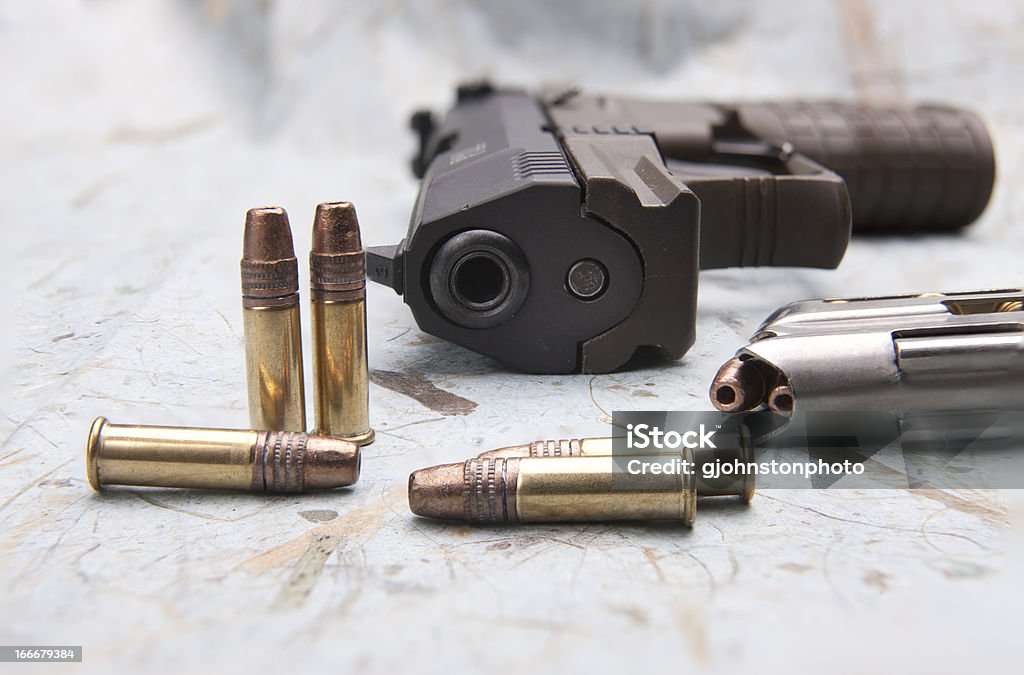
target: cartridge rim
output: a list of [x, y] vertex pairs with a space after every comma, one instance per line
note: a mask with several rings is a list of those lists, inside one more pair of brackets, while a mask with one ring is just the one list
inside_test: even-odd
[[[741, 451], [741, 460], [749, 466], [755, 459], [752, 437], [749, 429], [746, 425], [741, 424], [739, 430], [739, 439]], [[743, 491], [741, 495], [745, 503], [749, 504], [753, 500], [756, 490], [756, 479], [754, 473], [746, 470], [743, 486]]]
[[102, 439], [101, 440], [102, 431], [108, 421], [104, 416], [98, 416], [93, 422], [90, 428], [87, 445], [86, 459], [87, 473], [88, 479], [92, 488], [97, 491], [102, 491], [103, 486], [100, 481], [98, 462], [98, 457]]
[[[695, 521], [697, 506], [697, 497], [696, 472], [691, 471], [682, 473], [685, 483], [682, 493], [682, 518], [683, 522], [686, 527], [693, 527]], [[685, 448], [683, 459], [688, 462], [693, 466], [694, 462], [693, 450]]]
[[364, 433], [351, 436], [339, 437], [345, 440], [360, 446], [368, 445], [373, 443], [375, 439], [375, 430], [371, 428]]

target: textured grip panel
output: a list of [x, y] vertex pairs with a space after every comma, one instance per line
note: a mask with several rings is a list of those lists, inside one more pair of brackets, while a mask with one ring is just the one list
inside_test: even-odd
[[994, 149], [983, 121], [970, 112], [939, 106], [925, 106], [907, 109], [879, 107], [837, 102], [789, 102], [742, 105], [737, 108], [744, 128], [766, 141], [790, 142], [796, 150], [834, 171], [846, 181], [852, 204], [854, 229], [861, 231], [953, 230], [970, 224], [982, 213], [989, 199], [995, 178]]

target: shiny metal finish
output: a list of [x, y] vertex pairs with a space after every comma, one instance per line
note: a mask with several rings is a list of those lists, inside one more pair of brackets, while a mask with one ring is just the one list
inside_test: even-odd
[[1024, 330], [973, 335], [936, 335], [917, 337], [910, 336], [897, 338], [895, 342], [898, 363], [903, 372], [909, 374], [924, 374], [953, 373], [966, 370], [988, 371], [1012, 368], [1014, 358], [1024, 352]]
[[89, 482], [96, 491], [108, 485], [123, 485], [236, 490], [275, 493], [287, 493], [352, 485], [359, 479], [360, 459], [358, 446], [342, 440], [291, 432], [123, 425], [115, 425], [100, 417], [94, 421], [90, 430], [86, 457]]
[[721, 368], [710, 389], [711, 402], [721, 411], [750, 410], [763, 406], [782, 414], [801, 411], [884, 410], [900, 411], [1019, 410], [1024, 398], [1024, 291], [1018, 289], [956, 293], [929, 293], [895, 297], [832, 299], [798, 302], [779, 309], [768, 318], [748, 345]]
[[269, 430], [305, 431], [306, 425], [304, 398], [303, 365], [299, 306], [296, 305], [281, 307], [243, 308], [243, 323], [250, 423], [253, 428]]
[[349, 202], [321, 203], [317, 208], [313, 231], [313, 244], [310, 256], [311, 307], [316, 423], [317, 433], [342, 438], [364, 446], [375, 439], [369, 420], [369, 390], [365, 290], [365, 260], [355, 208]]
[[314, 300], [311, 304], [311, 316], [314, 346], [316, 429], [320, 434], [343, 438], [362, 445], [372, 442], [375, 434], [369, 425], [368, 406], [368, 385], [369, 379], [365, 340], [366, 330], [365, 304], [361, 302], [323, 302]]
[[[705, 479], [702, 467], [705, 463], [739, 461], [745, 463], [755, 460], [751, 438], [745, 427], [741, 427], [741, 435], [734, 450], [693, 450], [696, 477], [695, 484], [697, 498], [712, 497], [737, 496], [749, 503], [754, 496], [756, 477], [752, 472], [739, 476], [720, 477], [716, 480]], [[490, 459], [522, 457], [592, 457], [613, 455], [613, 440], [610, 436], [596, 438], [545, 440], [535, 441], [529, 444], [506, 447], [480, 453], [476, 459]]]
[[[693, 472], [633, 475], [610, 455], [582, 457], [495, 457], [472, 458], [463, 463], [443, 465], [417, 471], [409, 477], [409, 499], [411, 511], [419, 516], [479, 523], [550, 522], [635, 520], [679, 520], [688, 526], [692, 525], [696, 511], [696, 492]], [[636, 457], [640, 461], [665, 462], [669, 457]], [[692, 455], [687, 451], [681, 458], [692, 463]]]
[[584, 300], [596, 299], [604, 290], [607, 284], [607, 272], [603, 265], [596, 260], [584, 259], [573, 264], [568, 273], [566, 284], [570, 291], [578, 298]]
[[528, 458], [520, 460], [516, 498], [516, 514], [519, 521], [526, 522], [644, 520], [680, 520], [689, 526], [693, 523], [696, 508], [693, 475], [670, 474], [631, 476], [616, 465], [615, 459], [609, 456], [571, 458]]
[[248, 400], [251, 426], [257, 429], [305, 432], [306, 428], [297, 266], [287, 214], [279, 206], [250, 209], [246, 217], [241, 266], [244, 341], [245, 345]]
[[715, 380], [715, 386], [712, 393], [714, 399], [713, 403], [719, 410], [730, 412], [750, 409], [759, 405], [764, 401], [766, 384], [765, 379], [759, 368], [750, 364], [746, 364], [738, 358], [734, 358], [725, 364], [720, 370]]

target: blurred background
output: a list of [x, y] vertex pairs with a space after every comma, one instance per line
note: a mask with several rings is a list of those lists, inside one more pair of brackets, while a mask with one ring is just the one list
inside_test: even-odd
[[[0, 644], [85, 644], [85, 669], [209, 670], [329, 666], [363, 671], [655, 667], [863, 672], [869, 667], [936, 672], [1019, 664], [1020, 532], [1009, 529], [1016, 495], [827, 494], [761, 496], [749, 512], [711, 514], [690, 534], [660, 527], [550, 527], [508, 532], [419, 524], [404, 508], [404, 476], [414, 468], [533, 438], [605, 433], [611, 409], [706, 407], [709, 378], [774, 307], [801, 298], [1020, 285], [1024, 199], [1018, 195], [1024, 168], [1024, 2], [1017, 0], [584, 1], [384, 0], [377, 2], [194, 0], [0, 0], [0, 222], [5, 260], [0, 296], [8, 320], [0, 332]], [[396, 294], [370, 288], [371, 368], [411, 374], [476, 404], [472, 415], [446, 416], [382, 387], [372, 391], [378, 443], [368, 449], [358, 489], [318, 500], [124, 493], [103, 499], [88, 493], [81, 458], [88, 421], [96, 414], [131, 423], [243, 426], [246, 422], [237, 270], [244, 212], [251, 206], [276, 203], [289, 209], [300, 262], [308, 249], [313, 208], [322, 200], [347, 199], [357, 204], [366, 245], [394, 243], [404, 235], [417, 187], [408, 166], [416, 143], [407, 118], [418, 107], [447, 108], [457, 82], [484, 77], [509, 85], [576, 83], [587, 90], [699, 99], [836, 97], [874, 102], [940, 101], [979, 111], [995, 138], [1000, 173], [990, 209], [962, 236], [855, 240], [839, 270], [741, 270], [702, 275], [698, 343], [682, 364], [611, 376], [541, 378], [505, 372], [487, 359], [421, 335]]]

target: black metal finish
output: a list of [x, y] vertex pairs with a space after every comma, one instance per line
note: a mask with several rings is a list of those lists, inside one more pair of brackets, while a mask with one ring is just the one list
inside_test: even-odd
[[428, 275], [432, 298], [444, 316], [462, 327], [479, 329], [497, 326], [514, 316], [525, 301], [529, 288], [529, 269], [525, 256], [516, 244], [506, 236], [490, 230], [469, 230], [454, 235], [444, 243], [435, 255]]
[[[843, 104], [749, 104], [740, 106], [624, 100], [569, 92], [543, 99], [520, 90], [498, 90], [485, 82], [460, 87], [456, 104], [440, 122], [424, 111], [411, 120], [422, 146], [412, 165], [422, 184], [406, 238], [396, 246], [367, 249], [367, 276], [403, 294], [421, 329], [526, 371], [542, 373], [608, 372], [626, 363], [639, 347], [653, 347], [669, 358], [680, 358], [694, 341], [698, 269], [754, 265], [836, 267], [845, 252], [851, 226], [894, 231], [955, 228], [967, 224], [983, 210], [995, 178], [992, 149], [982, 122], [969, 113], [942, 107], [898, 111]], [[855, 180], [854, 209], [844, 179], [810, 157], [839, 166]]]

